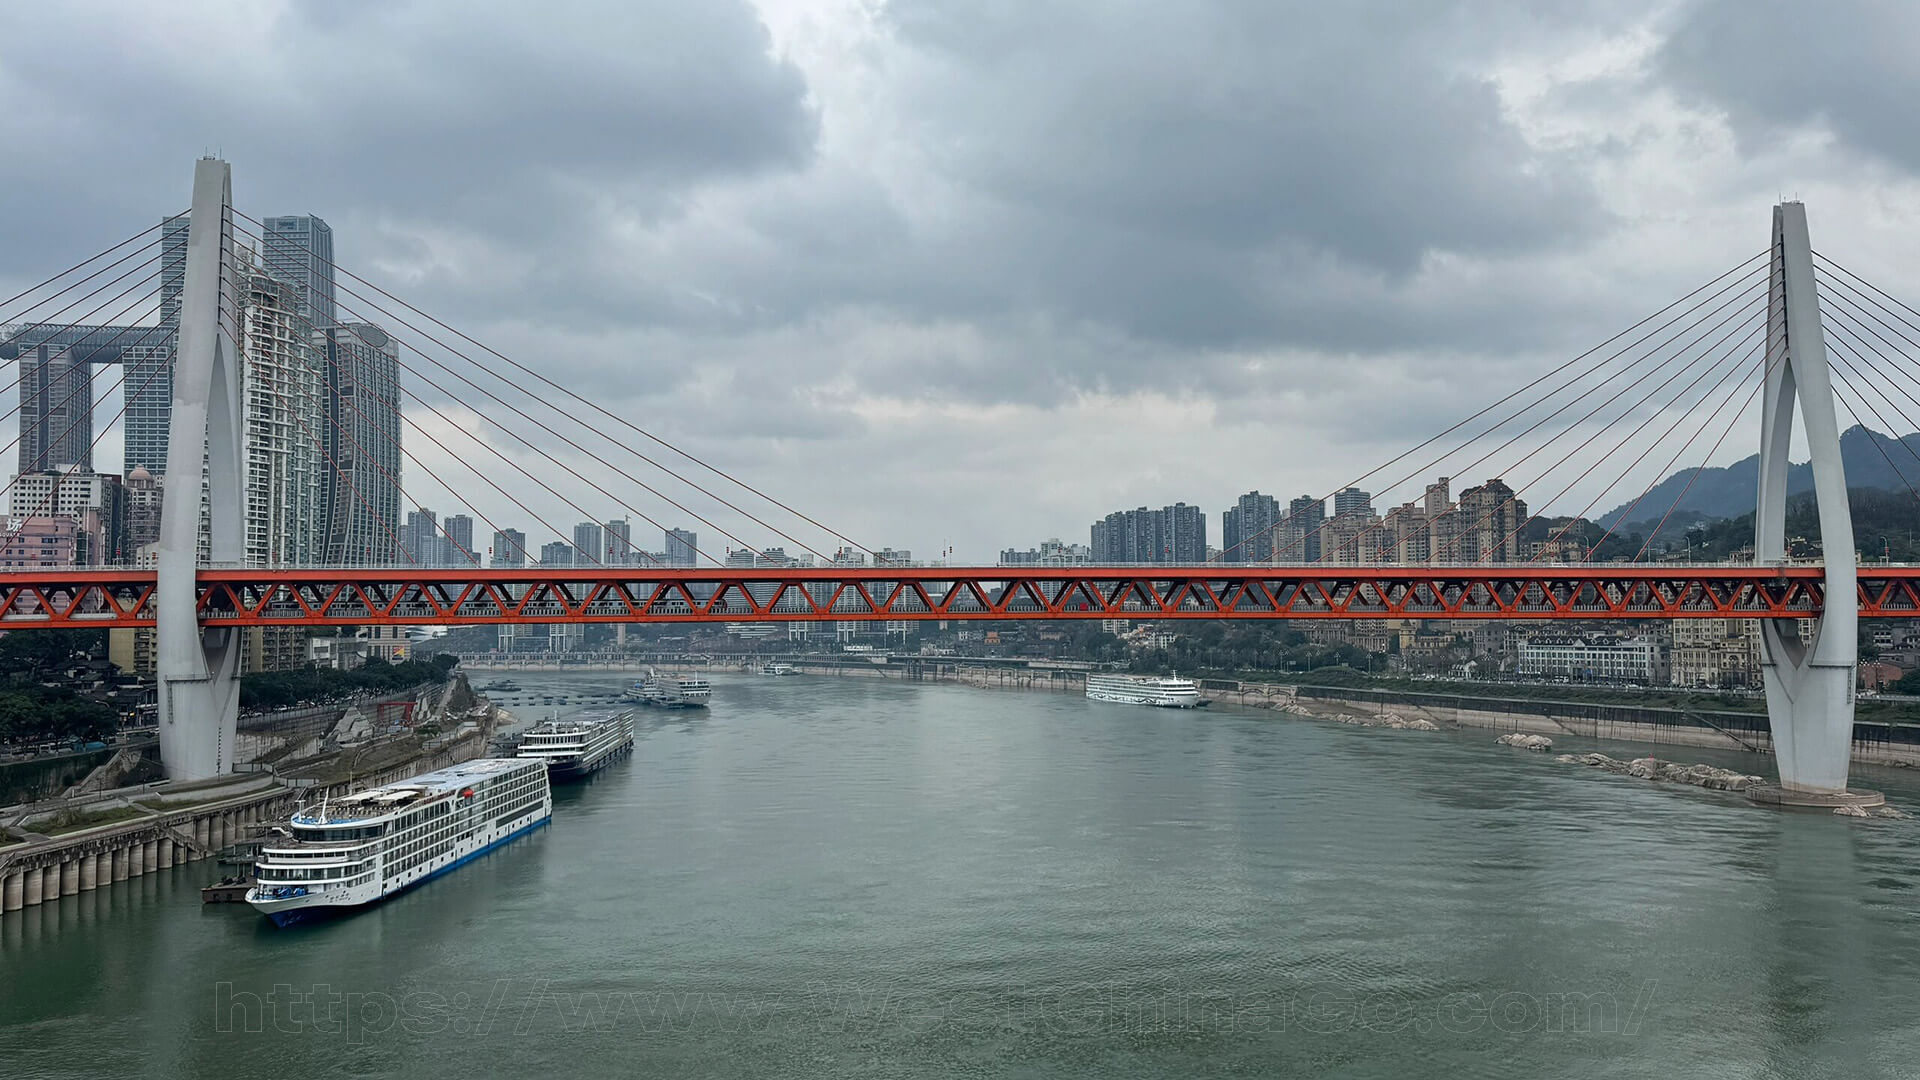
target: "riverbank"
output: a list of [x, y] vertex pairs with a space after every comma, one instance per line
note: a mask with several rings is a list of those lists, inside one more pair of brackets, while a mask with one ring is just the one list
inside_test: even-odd
[[[1475, 728], [1497, 732], [1579, 736], [1592, 739], [1773, 754], [1772, 738], [1765, 714], [1500, 698], [1492, 686], [1487, 695], [1443, 694], [1214, 679], [1196, 680], [1204, 700], [1279, 711], [1293, 705], [1322, 720], [1341, 714], [1379, 715], [1391, 712], [1419, 716], [1445, 728]], [[953, 683], [984, 689], [1084, 694], [1084, 671], [1064, 667], [1018, 667], [972, 663], [963, 658], [929, 657], [902, 663], [881, 663], [852, 658], [786, 660], [804, 675]], [[1920, 768], [1920, 726], [1857, 720], [1851, 757], [1856, 764]], [[734, 671], [750, 675], [759, 669], [757, 657], [715, 662], [658, 661], [639, 665], [669, 671]]]
[[[228, 846], [255, 839], [263, 828], [284, 819], [299, 804], [397, 780], [484, 755], [497, 722], [510, 715], [473, 694], [461, 675], [421, 695], [427, 710], [421, 722], [459, 720], [450, 734], [426, 738], [415, 734], [348, 747], [326, 746], [325, 732], [316, 735], [299, 722], [263, 741], [282, 750], [316, 752], [240, 764], [231, 775], [183, 784], [146, 785], [9, 808], [0, 832], [0, 916], [186, 863], [214, 858]], [[330, 727], [358, 730], [360, 705], [340, 709]]]

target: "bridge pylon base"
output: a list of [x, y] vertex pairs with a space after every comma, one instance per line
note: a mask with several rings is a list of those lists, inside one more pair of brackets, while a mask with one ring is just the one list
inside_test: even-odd
[[1865, 789], [1853, 789], [1837, 792], [1800, 791], [1776, 785], [1754, 785], [1744, 790], [1747, 797], [1756, 803], [1784, 808], [1835, 810], [1848, 807], [1867, 809], [1883, 806], [1887, 800], [1881, 792]]

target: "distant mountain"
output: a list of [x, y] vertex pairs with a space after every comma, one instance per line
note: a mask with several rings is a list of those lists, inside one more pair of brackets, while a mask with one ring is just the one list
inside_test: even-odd
[[[1632, 523], [1650, 525], [1666, 513], [1669, 506], [1685, 490], [1667, 527], [1703, 518], [1734, 518], [1753, 512], [1757, 501], [1758, 453], [1724, 467], [1702, 469], [1694, 480], [1695, 468], [1685, 468], [1659, 483], [1635, 505], [1630, 502], [1614, 508], [1598, 520], [1605, 527], [1611, 527], [1631, 510]], [[1909, 483], [1920, 489], [1920, 432], [1895, 439], [1856, 425], [1840, 435], [1842, 459], [1849, 488], [1877, 488], [1905, 493]], [[1790, 496], [1813, 490], [1813, 479], [1809, 463], [1792, 464], [1787, 488]]]

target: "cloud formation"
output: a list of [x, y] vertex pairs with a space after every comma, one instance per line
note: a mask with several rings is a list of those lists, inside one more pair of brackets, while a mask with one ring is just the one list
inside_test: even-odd
[[[16, 5], [0, 15], [0, 136], [35, 151], [0, 160], [0, 285], [26, 281], [180, 208], [192, 157], [212, 149], [234, 162], [237, 201], [251, 215], [314, 212], [333, 223], [340, 262], [534, 367], [869, 542], [988, 557], [1000, 546], [1068, 534], [1114, 506], [1194, 501], [1216, 512], [1242, 490], [1325, 493], [1761, 248], [1768, 205], [1784, 190], [1807, 196], [1826, 248], [1855, 247], [1878, 278], [1909, 274], [1919, 148], [1901, 112], [1913, 15], [1872, 4], [1839, 5], [1812, 16], [1790, 4], [1590, 2], [1526, 14], [1474, 0], [1411, 5], [890, 0], [573, 0], [549, 4], [204, 2], [172, 8], [99, 0], [87, 6]], [[521, 380], [488, 384], [527, 409], [550, 407]], [[341, 303], [406, 338], [394, 315], [343, 293]], [[456, 480], [474, 507], [509, 521], [517, 511]], [[422, 455], [452, 480], [462, 455]], [[418, 476], [420, 502], [456, 504]], [[579, 516], [542, 493], [542, 514]]]

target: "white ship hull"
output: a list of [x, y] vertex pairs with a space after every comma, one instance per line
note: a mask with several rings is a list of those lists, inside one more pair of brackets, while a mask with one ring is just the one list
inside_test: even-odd
[[245, 895], [246, 902], [281, 926], [364, 907], [437, 877], [550, 822], [552, 803], [546, 768], [541, 762], [510, 759], [481, 759], [298, 810], [276, 833], [282, 838], [264, 841], [255, 869], [257, 882]]
[[1187, 696], [1172, 694], [1097, 691], [1089, 690], [1086, 694], [1087, 699], [1114, 703], [1174, 708], [1198, 708], [1199, 700], [1197, 693]]
[[1114, 703], [1169, 708], [1196, 708], [1203, 704], [1195, 684], [1180, 678], [1094, 674], [1087, 677], [1085, 696], [1090, 700]]
[[551, 809], [545, 809], [524, 823], [503, 829], [488, 837], [477, 836], [461, 842], [445, 855], [399, 879], [381, 882], [370, 882], [336, 891], [313, 892], [276, 899], [262, 895], [263, 890], [257, 887], [247, 892], [246, 901], [280, 927], [326, 917], [380, 901], [445, 874], [550, 822]]

